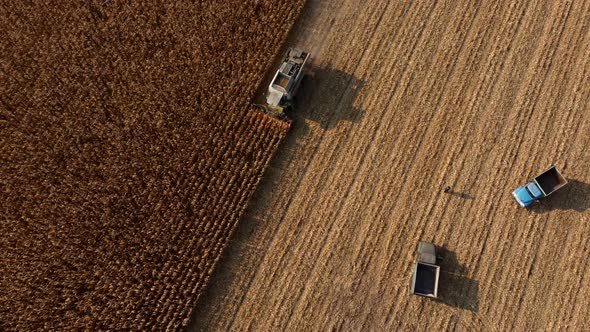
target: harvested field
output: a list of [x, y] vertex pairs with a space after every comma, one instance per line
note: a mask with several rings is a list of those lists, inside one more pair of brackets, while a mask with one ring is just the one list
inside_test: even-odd
[[0, 146], [0, 330], [28, 331], [40, 329], [63, 330], [159, 330], [186, 325], [212, 270], [269, 161], [286, 133], [288, 124], [249, 109], [250, 102], [300, 10], [302, 1], [222, 1], [194, 4], [186, 0], [167, 3], [108, 1], [34, 1], [3, 1], [0, 7]]
[[[311, 50], [315, 77], [305, 80], [293, 128], [259, 188], [244, 221], [239, 224], [234, 237], [196, 311], [194, 330], [322, 331], [480, 330], [510, 331], [551, 330], [590, 330], [587, 310], [590, 305], [590, 272], [587, 258], [590, 254], [590, 2], [580, 1], [439, 1], [309, 1], [289, 43]], [[431, 241], [445, 248], [438, 302], [409, 295], [409, 286], [418, 240]], [[558, 165], [570, 182], [567, 187], [529, 210], [518, 207], [509, 192], [552, 164]], [[453, 187], [450, 195], [441, 192], [447, 186]]]

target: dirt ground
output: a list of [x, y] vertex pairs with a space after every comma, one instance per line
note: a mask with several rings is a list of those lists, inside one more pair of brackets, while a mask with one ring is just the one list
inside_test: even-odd
[[[305, 80], [291, 134], [279, 152], [213, 278], [212, 284], [196, 310], [192, 330], [444, 330], [590, 330], [587, 309], [590, 305], [588, 262], [590, 230], [590, 74], [590, 1], [486, 1], [482, 2], [322, 1], [310, 0], [289, 42], [313, 52], [313, 73]], [[416, 249], [419, 240], [431, 241], [445, 249], [438, 302], [409, 295], [409, 286]], [[554, 163], [571, 182], [557, 194], [528, 210], [518, 207], [509, 192]], [[452, 186], [449, 195], [442, 192], [445, 186]]]

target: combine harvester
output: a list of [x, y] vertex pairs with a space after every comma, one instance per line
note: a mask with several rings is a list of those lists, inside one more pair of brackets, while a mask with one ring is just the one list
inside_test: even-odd
[[567, 184], [567, 180], [558, 170], [555, 166], [552, 166], [528, 183], [514, 190], [512, 194], [518, 203], [523, 207], [528, 207], [535, 201], [548, 196]]
[[273, 78], [268, 88], [266, 95], [266, 104], [254, 104], [266, 113], [288, 122], [290, 121], [284, 111], [291, 107], [293, 99], [304, 76], [304, 70], [310, 56], [309, 53], [296, 48], [289, 48], [283, 59], [282, 63]]

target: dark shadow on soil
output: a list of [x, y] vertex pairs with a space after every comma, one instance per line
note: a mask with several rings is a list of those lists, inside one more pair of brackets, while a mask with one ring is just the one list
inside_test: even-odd
[[464, 309], [476, 312], [479, 310], [479, 281], [471, 279], [466, 276], [468, 271], [465, 266], [458, 262], [456, 254], [443, 248], [439, 249], [442, 258], [440, 261], [441, 273], [440, 271], [438, 296], [437, 301], [456, 308]]
[[294, 120], [294, 125], [299, 126], [305, 126], [305, 119], [310, 120], [319, 124], [324, 129], [333, 129], [340, 121], [356, 122], [360, 121], [364, 115], [364, 111], [354, 106], [358, 94], [364, 86], [364, 82], [349, 74], [337, 69], [329, 68], [310, 68], [313, 72], [306, 75], [303, 80], [295, 99], [294, 106], [288, 113], [289, 117]]
[[294, 36], [309, 33], [306, 27], [307, 19], [316, 17], [321, 5], [307, 1], [299, 18], [296, 22], [291, 33], [273, 60], [258, 88], [252, 101], [253, 104], [265, 104], [267, 90], [289, 47], [298, 47], [311, 52], [305, 71], [305, 75], [295, 96], [292, 108], [287, 111], [287, 116], [293, 120], [293, 126], [305, 128], [299, 133], [306, 134], [308, 129], [304, 119], [319, 123], [322, 129], [333, 129], [340, 121], [359, 122], [362, 118], [365, 111], [353, 106], [365, 82], [351, 74], [342, 71], [338, 69], [323, 66], [316, 64], [314, 50], [308, 50], [300, 46]]
[[[337, 126], [341, 121], [352, 122], [359, 122], [364, 115], [364, 111], [354, 106], [357, 97], [364, 85], [364, 81], [358, 79], [354, 76], [337, 69], [329, 68], [315, 68], [310, 65], [289, 108], [285, 112], [288, 118], [293, 121], [292, 128], [299, 128], [297, 135], [307, 135], [309, 130], [306, 120], [318, 123], [322, 129], [328, 130]], [[265, 104], [266, 89], [269, 84], [265, 84], [263, 89], [259, 89], [259, 94], [252, 104]], [[270, 82], [271, 78], [266, 83]]]
[[590, 184], [579, 181], [578, 180], [568, 179], [568, 183], [562, 188], [545, 198], [535, 203], [530, 207], [531, 211], [538, 213], [543, 213], [555, 210], [573, 210], [579, 212], [583, 212], [590, 209]]
[[[306, 120], [318, 123], [322, 129], [328, 130], [337, 126], [341, 121], [352, 122], [359, 122], [365, 114], [363, 110], [354, 106], [357, 97], [364, 85], [364, 81], [358, 79], [352, 75], [337, 69], [329, 68], [314, 68], [312, 64], [303, 79], [290, 106], [285, 111], [287, 117], [293, 121], [292, 128], [299, 128], [298, 135], [307, 135], [309, 130]], [[252, 104], [265, 104], [268, 84], [265, 84], [254, 100]], [[270, 82], [271, 78], [266, 83]]]
[[447, 194], [463, 199], [467, 200], [471, 200], [475, 198], [472, 195], [465, 193], [453, 191], [452, 190], [448, 192], [447, 193]]

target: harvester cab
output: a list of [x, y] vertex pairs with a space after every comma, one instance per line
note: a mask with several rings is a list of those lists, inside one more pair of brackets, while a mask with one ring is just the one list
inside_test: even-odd
[[310, 56], [309, 53], [296, 48], [289, 48], [285, 55], [281, 64], [268, 87], [266, 95], [266, 105], [257, 105], [268, 113], [283, 119], [287, 119], [284, 110], [290, 106], [293, 99], [304, 76], [304, 69]]

